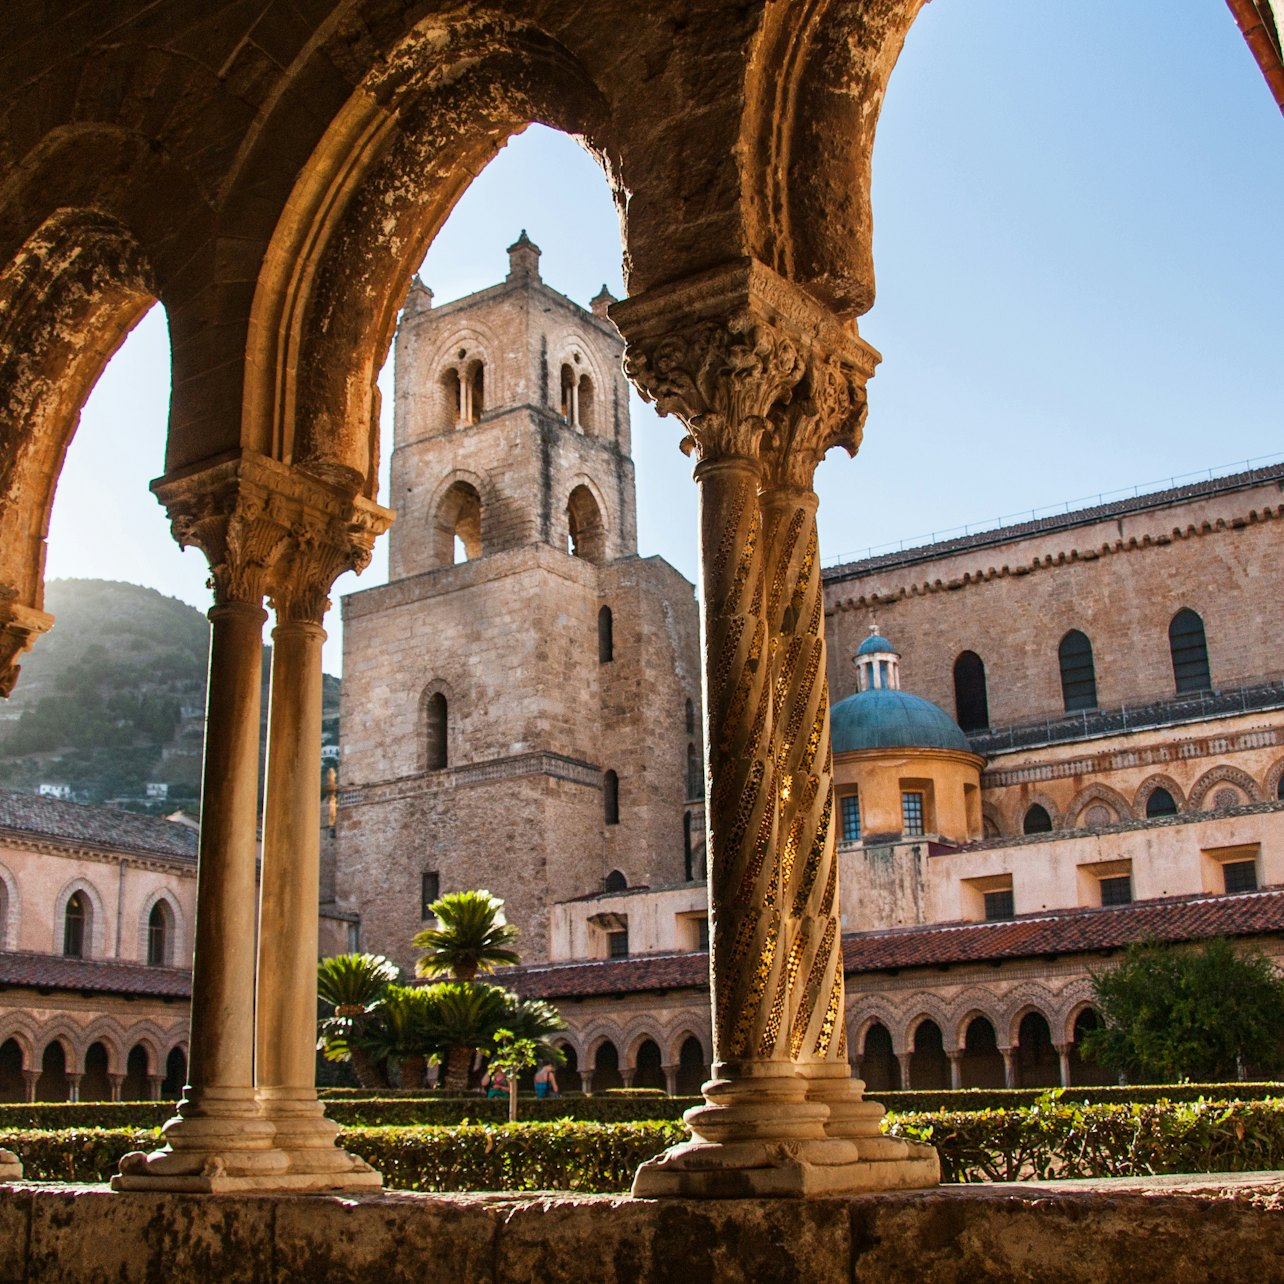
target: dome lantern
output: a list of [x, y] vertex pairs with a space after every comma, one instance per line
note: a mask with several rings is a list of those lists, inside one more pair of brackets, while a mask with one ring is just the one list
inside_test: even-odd
[[870, 623], [870, 634], [857, 650], [854, 660], [858, 671], [858, 691], [865, 692], [875, 690], [900, 690], [899, 663], [900, 656], [891, 643], [879, 633], [876, 624]]

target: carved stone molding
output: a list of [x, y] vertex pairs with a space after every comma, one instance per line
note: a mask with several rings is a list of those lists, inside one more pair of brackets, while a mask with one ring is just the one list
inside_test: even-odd
[[0, 697], [8, 697], [12, 692], [20, 672], [20, 666], [16, 662], [19, 656], [29, 650], [39, 636], [49, 630], [55, 621], [53, 616], [18, 601], [5, 586], [0, 585]]
[[268, 596], [281, 621], [320, 621], [329, 605], [328, 592], [336, 577], [346, 570], [363, 570], [370, 560], [374, 539], [390, 525], [393, 513], [369, 500], [269, 458], [247, 452], [212, 466], [158, 480], [151, 488], [169, 513], [174, 537], [182, 547], [193, 545], [204, 551], [211, 565], [210, 585], [218, 601], [259, 601]]
[[626, 339], [625, 369], [642, 394], [663, 414], [677, 414], [689, 430], [681, 448], [705, 461], [733, 454], [758, 461], [765, 485], [810, 488], [813, 470], [828, 448], [840, 445], [854, 453], [860, 442], [867, 406], [864, 388], [880, 358], [878, 353], [860, 339], [853, 323], [844, 322], [803, 291], [758, 262], [746, 261], [612, 305], [609, 313]]

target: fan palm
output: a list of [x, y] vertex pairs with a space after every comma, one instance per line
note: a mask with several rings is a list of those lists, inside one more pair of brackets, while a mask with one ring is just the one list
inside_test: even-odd
[[369, 1055], [381, 1061], [392, 1061], [397, 1064], [403, 1089], [422, 1087], [427, 1057], [435, 1050], [431, 1030], [434, 1013], [426, 989], [412, 986], [390, 985], [377, 1011], [377, 1019], [371, 1023], [359, 1041]]
[[443, 1057], [445, 1069], [444, 1086], [447, 1092], [460, 1093], [467, 1091], [471, 1064], [476, 1050], [491, 1051], [496, 1031], [505, 1028], [511, 1014], [514, 996], [497, 986], [469, 981], [445, 981], [430, 986], [421, 991], [427, 998], [428, 1010], [427, 1029], [429, 1042]]
[[334, 1011], [320, 1022], [321, 1043], [329, 1060], [350, 1060], [362, 1087], [388, 1086], [381, 1067], [370, 1055], [366, 1037], [391, 986], [398, 979], [399, 971], [386, 957], [367, 954], [345, 954], [320, 960], [318, 964], [318, 998]]
[[484, 889], [447, 893], [432, 903], [430, 909], [440, 925], [419, 932], [412, 940], [414, 947], [428, 951], [417, 962], [417, 974], [425, 976], [449, 975], [455, 981], [473, 981], [479, 972], [489, 973], [498, 965], [513, 965], [520, 959], [510, 947], [518, 936], [518, 928], [506, 922], [503, 913], [503, 901]]

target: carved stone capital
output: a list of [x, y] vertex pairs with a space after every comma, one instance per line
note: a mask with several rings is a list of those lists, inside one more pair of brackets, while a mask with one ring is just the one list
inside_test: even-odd
[[15, 591], [0, 584], [0, 697], [7, 697], [12, 693], [21, 669], [16, 662], [19, 656], [31, 648], [37, 638], [53, 626], [54, 616], [17, 601]]
[[169, 513], [173, 532], [180, 545], [201, 547], [211, 565], [210, 585], [218, 602], [247, 601], [258, 603], [267, 595], [281, 620], [320, 622], [328, 606], [328, 592], [336, 577], [346, 570], [363, 570], [370, 560], [374, 539], [391, 524], [392, 513], [371, 501], [261, 455], [246, 453], [213, 466], [153, 482], [153, 491]]
[[860, 441], [866, 411], [865, 386], [880, 358], [878, 353], [860, 339], [854, 323], [841, 320], [804, 292], [758, 262], [746, 261], [612, 305], [609, 313], [626, 339], [625, 369], [645, 399], [654, 402], [661, 414], [678, 414], [689, 431], [681, 446], [704, 461], [732, 455], [750, 458], [760, 465], [765, 486], [810, 486], [812, 472], [826, 450], [839, 444], [854, 453]]

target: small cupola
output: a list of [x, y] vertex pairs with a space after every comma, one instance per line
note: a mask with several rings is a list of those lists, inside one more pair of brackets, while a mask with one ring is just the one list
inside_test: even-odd
[[608, 319], [608, 310], [610, 305], [617, 301], [604, 282], [600, 291], [590, 302], [591, 310], [594, 316], [604, 319]]
[[524, 227], [517, 241], [507, 248], [510, 260], [509, 281], [527, 278], [540, 279], [539, 262], [541, 251], [529, 238]]
[[890, 642], [879, 633], [876, 625], [870, 624], [870, 634], [856, 651], [855, 660], [858, 672], [858, 689], [862, 692], [874, 690], [900, 690], [899, 661], [900, 657]]

